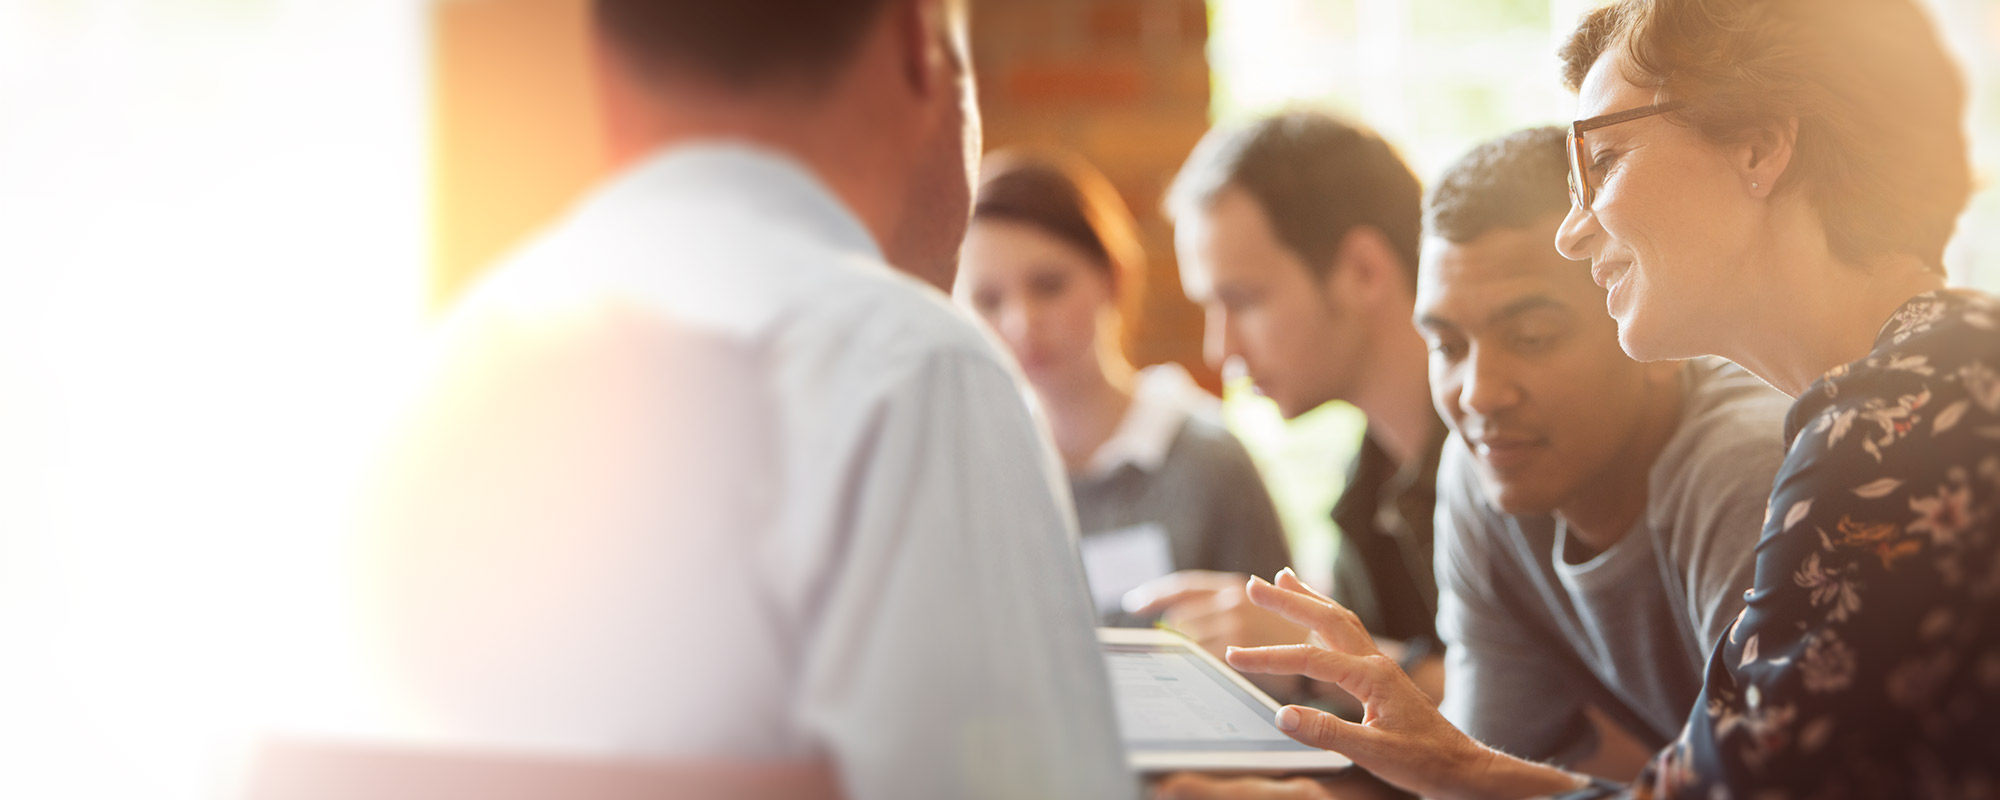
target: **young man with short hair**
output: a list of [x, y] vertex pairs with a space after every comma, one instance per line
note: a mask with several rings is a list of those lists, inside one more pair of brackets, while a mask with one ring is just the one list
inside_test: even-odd
[[[1207, 314], [1206, 358], [1215, 365], [1239, 358], [1260, 392], [1271, 398], [1288, 420], [1336, 399], [1350, 402], [1368, 416], [1367, 434], [1332, 516], [1342, 531], [1330, 589], [1377, 636], [1400, 645], [1409, 665], [1431, 664], [1436, 592], [1430, 565], [1436, 460], [1446, 433], [1429, 404], [1422, 341], [1409, 326], [1421, 229], [1421, 191], [1416, 178], [1390, 145], [1370, 130], [1317, 111], [1293, 111], [1210, 132], [1191, 154], [1169, 192], [1184, 290]], [[1246, 601], [1241, 575], [1184, 571], [1137, 589], [1136, 604], [1213, 649], [1298, 641], [1304, 631]]]
[[1440, 467], [1438, 524], [1439, 630], [1448, 646], [1444, 713], [1472, 736], [1512, 753], [1624, 780], [1679, 731], [1701, 683], [1708, 652], [1744, 604], [1769, 485], [1784, 454], [1780, 434], [1789, 399], [1740, 368], [1718, 358], [1639, 364], [1623, 354], [1601, 290], [1582, 266], [1564, 259], [1549, 244], [1567, 208], [1564, 130], [1548, 126], [1483, 143], [1449, 170], [1432, 195], [1414, 320], [1431, 347], [1432, 392], [1439, 412], [1455, 432]]

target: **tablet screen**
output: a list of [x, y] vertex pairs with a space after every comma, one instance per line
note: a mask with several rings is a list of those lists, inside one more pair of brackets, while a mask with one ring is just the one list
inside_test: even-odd
[[1103, 650], [1114, 691], [1119, 724], [1128, 749], [1266, 752], [1287, 751], [1318, 752], [1315, 748], [1296, 742], [1275, 727], [1272, 709], [1219, 672], [1204, 659], [1180, 646], [1136, 643], [1104, 643]]

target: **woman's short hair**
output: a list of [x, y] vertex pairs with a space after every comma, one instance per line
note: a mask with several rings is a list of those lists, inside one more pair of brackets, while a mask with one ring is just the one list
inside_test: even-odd
[[1138, 240], [1134, 218], [1114, 187], [1101, 173], [1079, 158], [1053, 150], [1010, 149], [989, 154], [983, 158], [982, 173], [973, 208], [974, 220], [1004, 219], [1033, 226], [1083, 251], [1104, 271], [1119, 298], [1137, 298], [1146, 268], [1144, 252]]
[[1799, 191], [1818, 212], [1833, 253], [1845, 261], [1864, 266], [1891, 255], [1911, 255], [1942, 272], [1942, 253], [1971, 191], [1962, 77], [1918, 0], [1619, 0], [1588, 12], [1561, 51], [1566, 86], [1576, 92], [1593, 64], [1613, 49], [1627, 56], [1627, 81], [1654, 89], [1658, 100], [1688, 103], [1671, 116], [1718, 143], [1737, 143], [1762, 126], [1799, 121], [1793, 158], [1772, 191]]

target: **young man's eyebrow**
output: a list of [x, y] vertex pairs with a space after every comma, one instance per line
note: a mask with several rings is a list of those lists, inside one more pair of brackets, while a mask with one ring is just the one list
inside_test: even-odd
[[[1484, 322], [1489, 325], [1501, 323], [1508, 319], [1541, 309], [1569, 310], [1569, 306], [1552, 296], [1544, 293], [1519, 298], [1488, 314]], [[1444, 332], [1457, 331], [1462, 327], [1452, 320], [1430, 313], [1422, 313], [1413, 318], [1413, 324], [1420, 328]]]
[[1451, 320], [1428, 313], [1422, 313], [1413, 318], [1413, 323], [1417, 328], [1446, 332], [1458, 330], [1459, 326]]
[[1569, 306], [1549, 294], [1535, 294], [1516, 299], [1489, 314], [1486, 320], [1487, 324], [1496, 324], [1533, 311], [1544, 309], [1553, 309], [1563, 311], [1569, 310]]

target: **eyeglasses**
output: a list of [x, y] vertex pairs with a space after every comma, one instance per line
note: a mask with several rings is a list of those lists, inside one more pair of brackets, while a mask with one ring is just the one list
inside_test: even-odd
[[1683, 104], [1677, 101], [1670, 101], [1575, 121], [1572, 123], [1567, 141], [1568, 154], [1570, 163], [1569, 176], [1569, 191], [1572, 202], [1578, 208], [1587, 211], [1591, 209], [1595, 198], [1595, 189], [1589, 179], [1584, 136], [1586, 132], [1675, 110]]

